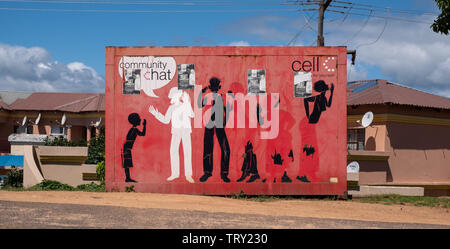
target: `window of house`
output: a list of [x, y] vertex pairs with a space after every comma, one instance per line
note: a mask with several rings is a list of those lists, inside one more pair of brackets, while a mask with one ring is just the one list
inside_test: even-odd
[[350, 150], [364, 150], [365, 138], [365, 129], [348, 129], [347, 132], [347, 149]]
[[51, 135], [56, 136], [62, 136], [66, 135], [67, 131], [65, 128], [66, 127], [60, 126], [52, 126], [51, 129]]

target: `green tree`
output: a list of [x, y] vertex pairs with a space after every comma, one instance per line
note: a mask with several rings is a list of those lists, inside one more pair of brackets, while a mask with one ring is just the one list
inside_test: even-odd
[[431, 26], [431, 27], [434, 32], [443, 34], [448, 35], [450, 30], [450, 0], [435, 0], [436, 3], [439, 8], [442, 12], [434, 21], [434, 22]]
[[89, 141], [88, 154], [88, 158], [86, 162], [86, 163], [91, 164], [96, 164], [102, 161], [104, 161], [105, 153], [105, 135], [104, 128], [103, 126], [100, 130], [100, 134], [97, 135], [99, 136], [94, 137]]

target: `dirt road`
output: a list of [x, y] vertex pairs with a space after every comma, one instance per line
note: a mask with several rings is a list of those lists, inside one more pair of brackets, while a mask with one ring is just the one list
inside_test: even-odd
[[0, 191], [0, 222], [3, 227], [17, 228], [22, 227], [77, 227], [130, 228], [446, 228], [450, 228], [450, 214], [448, 209], [442, 208], [420, 207], [397, 205], [369, 204], [352, 201], [310, 200], [284, 200], [268, 202], [260, 202], [209, 196], [175, 195], [140, 193], [104, 193], [45, 191], [26, 191], [20, 192]]

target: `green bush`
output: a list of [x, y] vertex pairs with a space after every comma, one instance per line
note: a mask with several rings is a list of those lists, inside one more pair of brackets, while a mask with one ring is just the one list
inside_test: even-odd
[[82, 139], [75, 141], [69, 141], [62, 136], [56, 137], [52, 139], [48, 137], [44, 140], [46, 146], [58, 146], [79, 147], [83, 147], [88, 146], [88, 157], [85, 163], [90, 164], [97, 164], [102, 161], [104, 161], [105, 153], [105, 136], [104, 127], [101, 127], [99, 135], [95, 136], [90, 139], [89, 143]]
[[30, 188], [29, 190], [40, 190], [44, 191], [51, 190], [72, 191], [76, 189], [75, 188], [67, 184], [64, 184], [57, 181], [51, 180], [43, 180], [42, 182]]
[[83, 139], [80, 139], [76, 141], [69, 141], [65, 138], [63, 136], [59, 136], [52, 139], [48, 137], [47, 136], [44, 140], [46, 146], [57, 146], [76, 147], [83, 147], [87, 146], [87, 142]]
[[98, 163], [97, 162], [96, 171], [97, 177], [100, 181], [101, 185], [105, 185], [105, 162], [104, 160], [102, 161]]
[[4, 184], [7, 187], [13, 187], [18, 188], [23, 186], [23, 170], [21, 169], [19, 169], [14, 166], [12, 166], [12, 169], [8, 171]]
[[89, 142], [88, 154], [88, 158], [86, 162], [88, 164], [96, 164], [102, 161], [104, 161], [105, 157], [105, 137], [104, 128], [103, 126], [100, 130], [100, 134], [97, 136], [92, 138]]
[[42, 182], [26, 190], [37, 191], [75, 191], [96, 192], [105, 192], [105, 188], [104, 185], [99, 185], [92, 182], [88, 184], [86, 184], [78, 185], [77, 187], [73, 187], [67, 184], [64, 184], [57, 181], [51, 180], [43, 180]]
[[106, 192], [105, 187], [104, 185], [100, 185], [96, 184], [93, 182], [89, 183], [91, 184], [85, 184], [79, 185], [74, 189], [77, 191], [94, 192]]

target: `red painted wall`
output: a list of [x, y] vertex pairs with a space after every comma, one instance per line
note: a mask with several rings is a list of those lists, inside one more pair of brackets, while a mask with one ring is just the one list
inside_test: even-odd
[[[346, 192], [346, 47], [106, 47], [106, 187], [108, 191], [124, 190], [126, 186], [134, 185], [134, 189], [139, 192], [175, 193], [192, 194], [231, 194], [243, 192], [247, 194], [306, 195], [340, 195]], [[240, 107], [234, 102], [234, 128], [229, 128], [232, 123], [228, 122], [225, 131], [229, 147], [229, 168], [226, 175], [230, 182], [225, 182], [221, 177], [221, 150], [218, 137], [214, 136], [212, 176], [202, 183], [200, 179], [204, 174], [204, 161], [205, 127], [195, 128], [194, 119], [190, 119], [192, 130], [191, 137], [192, 161], [192, 177], [195, 182], [191, 183], [186, 180], [184, 168], [183, 147], [181, 143], [179, 149], [180, 177], [171, 181], [166, 180], [171, 176], [171, 123], [165, 124], [159, 121], [148, 111], [151, 104], [164, 115], [170, 104], [168, 96], [170, 89], [178, 86], [178, 69], [172, 76], [172, 80], [166, 85], [153, 91], [158, 97], [149, 96], [142, 90], [137, 94], [123, 94], [123, 78], [119, 72], [119, 63], [123, 56], [141, 56], [172, 57], [177, 64], [195, 64], [195, 83], [201, 89], [208, 86], [212, 77], [217, 77], [220, 81], [221, 88], [218, 92], [226, 100], [225, 93], [230, 92], [248, 94], [248, 69], [265, 69], [266, 96], [272, 97], [277, 92], [280, 98], [268, 99], [268, 106], [275, 107], [279, 114], [279, 126], [278, 135], [272, 139], [261, 139], [261, 131], [268, 130], [261, 127], [249, 128], [249, 115], [256, 115], [256, 109], [249, 110], [249, 104], [246, 104], [246, 128], [237, 128], [236, 117]], [[312, 96], [294, 97], [294, 71], [310, 71], [312, 75]], [[249, 183], [250, 175], [242, 181], [236, 182], [243, 174], [242, 170], [246, 145], [249, 140], [253, 144], [253, 155], [246, 158], [255, 158], [259, 179]], [[130, 113], [137, 113], [142, 121], [131, 133], [143, 130], [143, 120], [146, 119], [146, 132], [144, 136], [136, 135], [130, 154], [124, 152], [127, 135], [133, 126], [128, 120]], [[196, 113], [197, 97], [192, 89], [187, 89], [192, 107]], [[137, 182], [126, 182], [125, 163], [129, 166], [131, 161], [133, 166], [128, 168], [130, 178]], [[271, 120], [272, 112], [270, 108], [261, 115]], [[275, 150], [281, 157], [282, 165], [276, 164]], [[306, 116], [305, 103], [309, 106], [310, 119]], [[210, 107], [206, 106], [201, 109], [203, 114]], [[334, 88], [330, 104], [331, 88]], [[312, 115], [315, 105], [318, 110]], [[314, 118], [319, 112], [320, 118]], [[131, 153], [132, 159], [126, 159]], [[326, 84], [316, 83], [321, 80]], [[207, 90], [203, 96], [211, 91]]]

